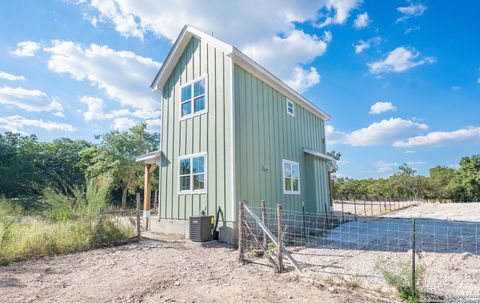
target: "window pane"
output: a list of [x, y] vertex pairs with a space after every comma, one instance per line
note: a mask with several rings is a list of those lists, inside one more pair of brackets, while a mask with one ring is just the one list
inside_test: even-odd
[[186, 115], [189, 115], [191, 112], [191, 102], [186, 102], [182, 104], [182, 117]]
[[193, 158], [193, 173], [203, 173], [204, 171], [204, 156], [199, 157]]
[[190, 159], [185, 159], [180, 161], [180, 175], [185, 175], [190, 174]]
[[205, 109], [205, 97], [203, 96], [194, 100], [194, 112], [197, 112]]
[[292, 176], [291, 171], [291, 164], [289, 163], [284, 163], [284, 177], [290, 177]]
[[203, 79], [199, 81], [194, 83], [194, 97], [196, 97], [204, 94], [205, 92], [205, 79]]
[[297, 164], [293, 164], [291, 165], [292, 169], [292, 177], [297, 178], [299, 177], [299, 165]]
[[191, 85], [190, 85], [183, 87], [181, 90], [181, 101], [183, 102], [191, 99]]
[[289, 178], [285, 178], [284, 181], [284, 189], [287, 191], [291, 191], [291, 179]]
[[299, 179], [293, 179], [292, 188], [292, 189], [294, 192], [298, 192], [299, 190]]
[[183, 176], [181, 177], [180, 178], [180, 189], [181, 191], [186, 190], [190, 190], [190, 176]]
[[194, 190], [203, 189], [205, 189], [205, 175], [203, 174], [198, 174], [200, 175], [195, 175], [193, 176], [194, 180]]

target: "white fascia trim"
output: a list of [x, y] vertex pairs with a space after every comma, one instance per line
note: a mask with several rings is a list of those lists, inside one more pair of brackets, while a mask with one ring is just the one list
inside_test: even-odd
[[235, 127], [236, 123], [235, 122], [235, 92], [236, 86], [235, 88], [234, 73], [234, 61], [230, 58], [230, 89], [231, 111], [231, 117], [230, 121], [231, 125], [231, 135], [230, 133], [231, 141], [231, 173], [232, 171], [231, 179], [232, 199], [231, 203], [232, 211], [232, 221], [237, 221], [237, 217], [238, 215], [237, 211], [236, 198], [236, 154], [235, 147], [236, 149]]
[[293, 101], [295, 101], [304, 106], [308, 110], [323, 120], [329, 120], [331, 117], [308, 100], [290, 87], [271, 73], [247, 56], [237, 49], [235, 47], [231, 55], [235, 63], [258, 77], [263, 80], [268, 84], [275, 88], [284, 94]]
[[193, 36], [217, 48], [223, 52], [228, 56], [233, 50], [233, 46], [232, 46], [201, 31], [189, 25], [185, 25], [182, 30], [175, 42], [173, 46], [162, 65], [154, 80], [151, 85], [151, 88], [155, 91], [159, 91], [163, 90], [163, 86], [173, 70], [184, 50]]

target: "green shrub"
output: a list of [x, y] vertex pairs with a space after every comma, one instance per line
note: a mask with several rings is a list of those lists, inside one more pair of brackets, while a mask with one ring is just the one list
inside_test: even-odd
[[17, 203], [15, 201], [0, 197], [0, 218], [2, 218], [8, 216], [18, 216], [22, 214], [23, 212], [23, 208]]
[[421, 302], [425, 294], [422, 288], [424, 277], [425, 267], [417, 264], [415, 269], [416, 283], [416, 291], [415, 295], [413, 294], [412, 281], [412, 272], [411, 263], [403, 261], [395, 263], [384, 260], [377, 263], [377, 268], [382, 274], [387, 284], [393, 287], [397, 290], [399, 297], [409, 302]]

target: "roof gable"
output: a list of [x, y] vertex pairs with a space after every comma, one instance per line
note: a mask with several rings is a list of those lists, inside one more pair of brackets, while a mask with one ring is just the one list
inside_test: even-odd
[[162, 65], [151, 86], [154, 91], [161, 92], [168, 78], [174, 69], [182, 54], [193, 36], [223, 51], [226, 56], [232, 58], [233, 62], [244, 68], [294, 101], [295, 101], [320, 118], [324, 120], [330, 119], [330, 116], [307, 99], [253, 60], [231, 45], [224, 42], [193, 27], [187, 24], [182, 30]]

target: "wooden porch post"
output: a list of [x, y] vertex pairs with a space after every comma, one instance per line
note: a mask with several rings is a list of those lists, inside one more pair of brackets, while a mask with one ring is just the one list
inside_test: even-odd
[[144, 211], [145, 213], [150, 211], [151, 187], [151, 179], [150, 168], [150, 164], [146, 164], [145, 167], [144, 186]]

